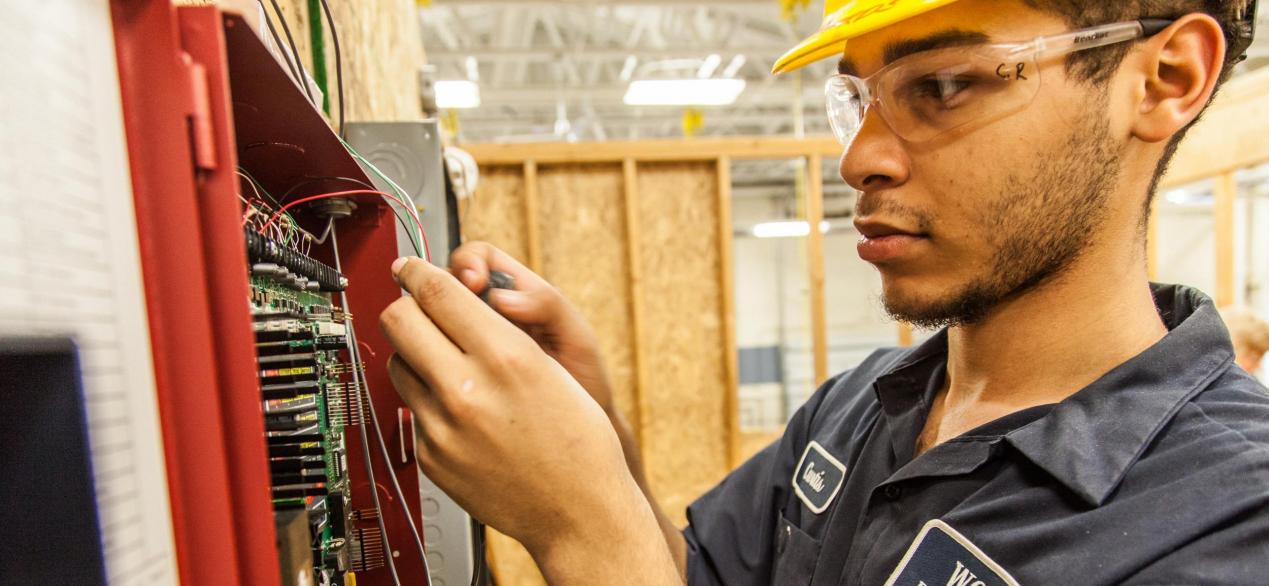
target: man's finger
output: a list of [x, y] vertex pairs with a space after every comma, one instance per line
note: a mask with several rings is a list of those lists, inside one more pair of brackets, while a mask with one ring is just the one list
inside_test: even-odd
[[453, 384], [460, 376], [467, 358], [463, 353], [422, 310], [410, 297], [403, 297], [391, 304], [380, 315], [380, 327], [401, 358], [426, 382], [434, 386]]
[[[522, 332], [492, 310], [448, 272], [420, 259], [411, 257], [402, 262], [400, 258], [392, 267], [398, 281], [435, 325], [464, 352], [486, 353], [513, 343], [525, 336]], [[412, 365], [417, 366], [411, 356], [405, 355]]]
[[402, 399], [417, 417], [423, 414], [436, 414], [439, 410], [439, 405], [432, 389], [408, 364], [400, 355], [394, 353], [388, 360], [387, 369], [390, 380]]
[[550, 286], [542, 278], [509, 255], [497, 248], [485, 242], [472, 242], [463, 245], [452, 253], [450, 259], [450, 270], [471, 290], [478, 293], [483, 292], [488, 286], [488, 277], [491, 270], [507, 273], [514, 278], [519, 290], [529, 291]]

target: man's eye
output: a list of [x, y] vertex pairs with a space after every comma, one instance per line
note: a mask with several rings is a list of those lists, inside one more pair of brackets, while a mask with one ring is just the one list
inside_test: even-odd
[[915, 105], [948, 109], [956, 108], [968, 97], [969, 91], [974, 84], [973, 78], [959, 76], [930, 76], [915, 80], [909, 84], [906, 98]]

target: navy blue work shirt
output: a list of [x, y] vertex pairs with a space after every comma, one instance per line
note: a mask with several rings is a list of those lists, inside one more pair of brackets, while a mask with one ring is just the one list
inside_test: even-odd
[[979, 586], [1018, 584], [1269, 584], [1269, 397], [1257, 381], [1234, 364], [1230, 337], [1211, 301], [1194, 289], [1161, 285], [1154, 289], [1157, 307], [1170, 333], [1158, 343], [1059, 404], [1028, 409], [999, 419], [914, 457], [915, 445], [945, 376], [947, 345], [945, 332], [914, 349], [879, 351], [858, 367], [828, 382], [794, 415], [782, 439], [762, 451], [688, 508], [688, 584], [758, 585]]

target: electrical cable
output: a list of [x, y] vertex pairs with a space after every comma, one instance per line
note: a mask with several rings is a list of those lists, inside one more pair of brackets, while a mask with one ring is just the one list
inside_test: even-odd
[[[405, 516], [414, 538], [426, 572], [430, 576], [430, 571], [423, 542], [396, 475], [390, 455], [386, 446], [382, 431], [372, 399], [367, 388], [365, 390], [364, 403], [368, 408], [381, 454], [385, 462], [393, 488], [401, 501]], [[353, 362], [360, 362], [360, 352], [359, 348]], [[349, 323], [349, 331], [352, 332], [352, 325]]]
[[[385, 550], [384, 555], [395, 586], [400, 586], [400, 581], [392, 554], [392, 550], [385, 524], [383, 511], [380, 501], [370, 453], [368, 435], [365, 429], [364, 412], [362, 425], [358, 425], [361, 437], [361, 445], [373, 503], [377, 516], [377, 522]], [[349, 324], [347, 342], [353, 367], [354, 382], [359, 387], [359, 392], [364, 391], [360, 374], [360, 369], [356, 367], [358, 362], [354, 332]], [[342, 273], [342, 269], [338, 244], [337, 231], [332, 227], [330, 236], [336, 271]], [[349, 310], [346, 293], [341, 291], [340, 296], [345, 312]]]
[[[377, 441], [393, 488], [400, 502], [413, 537], [423, 566], [427, 584], [431, 585], [431, 576], [430, 567], [422, 539], [409, 507], [408, 503], [395, 472], [391, 458], [387, 449], [368, 384], [357, 365], [362, 364], [359, 345], [353, 323], [347, 323], [348, 346], [353, 366], [354, 381], [363, 396], [362, 409], [368, 411], [374, 428]], [[373, 469], [370, 459], [366, 429], [366, 423], [363, 410], [362, 423], [359, 427], [363, 443], [363, 454], [367, 459], [367, 470]], [[337, 234], [333, 227], [332, 217], [330, 236], [334, 253], [336, 271], [343, 272], [338, 251]], [[382, 509], [379, 509], [381, 530], [383, 530], [385, 546], [390, 560], [392, 551], [388, 544], [386, 530], [383, 526]], [[345, 291], [340, 291], [340, 299], [346, 313], [352, 311]], [[393, 567], [394, 579], [396, 576], [395, 566]], [[376, 508], [378, 506], [376, 489]], [[373, 475], [370, 482], [374, 484]]]
[[339, 103], [338, 128], [338, 133], [342, 140], [345, 136], [345, 113], [344, 86], [342, 68], [342, 56], [338, 34], [333, 16], [327, 0], [320, 0], [322, 8], [330, 29], [335, 56], [336, 83]]
[[307, 96], [310, 104], [314, 104], [315, 100], [308, 85], [306, 77], [303, 75], [304, 71], [299, 52], [296, 45], [287, 21], [277, 1], [278, 0], [270, 0], [279, 21], [282, 27], [290, 47], [298, 73], [295, 81], [300, 85], [304, 92]]
[[481, 586], [484, 582], [485, 575], [486, 571], [485, 566], [485, 527], [483, 523], [472, 517], [474, 559], [473, 564], [473, 572], [471, 582], [471, 586]]
[[284, 205], [270, 217], [264, 225], [265, 230], [272, 225], [278, 217], [292, 207], [315, 200], [339, 197], [362, 196], [372, 196], [388, 198], [406, 208], [418, 229], [418, 235], [423, 244], [425, 258], [430, 262], [431, 258], [428, 240], [420, 219], [414, 209], [408, 206], [398, 197], [385, 192], [370, 190], [348, 190], [344, 191], [309, 196], [295, 200]]
[[267, 27], [278, 49], [283, 52], [284, 60], [289, 68], [294, 79], [299, 79], [301, 78], [297, 70], [296, 65], [292, 60], [290, 56], [286, 55], [284, 46], [276, 30], [265, 6], [262, 0], [257, 0]]
[[335, 219], [333, 215], [328, 219], [328, 223], [321, 236], [315, 239], [314, 242], [318, 245], [324, 245], [326, 241], [331, 233], [333, 228]]
[[[349, 143], [341, 138], [340, 141], [348, 151], [354, 158], [391, 187], [397, 195], [409, 203], [411, 210], [419, 210], [417, 204], [409, 193], [403, 189], [394, 181], [380, 170], [372, 163], [355, 150]], [[421, 230], [421, 235], [424, 243], [424, 247], [427, 254], [426, 259], [431, 263], [430, 248], [428, 244], [425, 231]]]
[[[301, 187], [324, 181], [342, 181], [352, 183], [370, 190], [376, 190], [375, 186], [356, 178], [340, 176], [322, 176], [318, 177], [311, 177], [294, 185], [280, 198], [284, 200]], [[390, 206], [398, 222], [409, 237], [412, 246], [417, 256], [424, 257], [424, 251], [413, 230], [397, 208]]]

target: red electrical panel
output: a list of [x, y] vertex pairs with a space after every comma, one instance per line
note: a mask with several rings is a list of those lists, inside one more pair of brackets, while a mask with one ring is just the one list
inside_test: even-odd
[[[167, 0], [114, 0], [112, 8], [152, 346], [181, 584], [278, 584], [283, 583], [271, 502], [269, 461], [250, 310], [247, 253], [244, 241], [238, 170], [241, 164], [267, 191], [285, 195], [282, 202], [347, 187], [342, 181], [371, 182], [330, 128], [244, 20], [211, 7], [174, 8]], [[413, 445], [411, 428], [398, 424], [397, 410], [404, 406], [392, 388], [384, 367], [391, 350], [377, 328], [377, 314], [401, 294], [388, 269], [398, 250], [394, 217], [387, 205], [376, 199], [364, 199], [350, 218], [338, 221], [338, 234], [350, 308], [359, 327], [364, 374], [389, 446]], [[420, 529], [418, 473], [412, 453], [386, 461], [371, 449], [378, 487], [370, 487], [358, 434], [348, 433], [347, 456], [352, 508], [362, 513], [361, 527], [374, 527], [372, 493], [377, 490], [392, 555], [402, 583], [423, 584], [428, 581], [405, 517], [411, 510]], [[357, 584], [392, 584], [388, 569], [382, 567], [357, 573]], [[408, 502], [400, 500], [386, 480], [392, 470]], [[312, 257], [332, 263], [329, 250], [314, 246]], [[319, 224], [301, 205], [296, 213], [301, 223]]]

